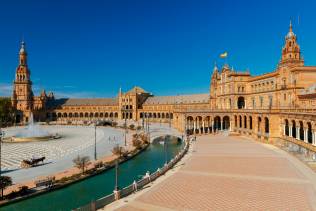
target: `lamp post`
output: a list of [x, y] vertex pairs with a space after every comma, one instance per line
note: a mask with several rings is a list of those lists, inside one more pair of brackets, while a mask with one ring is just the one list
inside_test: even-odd
[[167, 151], [167, 143], [166, 138], [165, 136], [164, 145], [165, 159], [165, 166], [168, 162]]
[[127, 143], [126, 139], [127, 133], [127, 115], [126, 111], [124, 117], [125, 115], [125, 124], [124, 137], [125, 147], [127, 145], [126, 141]]
[[1, 157], [2, 153], [2, 138], [3, 138], [5, 133], [4, 133], [3, 129], [2, 131], [0, 127], [0, 178], [2, 174], [2, 167], [1, 169], [2, 161], [2, 155]]
[[94, 159], [97, 160], [97, 156], [96, 141], [96, 134], [97, 122], [95, 122], [94, 127], [95, 130], [93, 131], [95, 132], [94, 135]]
[[[118, 183], [118, 174], [119, 160], [119, 156], [116, 160], [115, 165], [115, 186], [114, 190], [117, 191], [119, 190]], [[116, 146], [119, 147], [118, 143]]]

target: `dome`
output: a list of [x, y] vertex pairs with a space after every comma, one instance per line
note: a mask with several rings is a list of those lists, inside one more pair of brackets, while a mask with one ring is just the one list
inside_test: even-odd
[[295, 37], [295, 33], [294, 35], [292, 28], [292, 24], [290, 21], [289, 31], [286, 36], [286, 39], [290, 38]]
[[290, 30], [286, 36], [286, 38], [290, 38], [295, 37], [295, 34], [291, 31]]
[[22, 53], [26, 53], [25, 47], [25, 43], [26, 42], [22, 41], [20, 51], [19, 50], [20, 54]]

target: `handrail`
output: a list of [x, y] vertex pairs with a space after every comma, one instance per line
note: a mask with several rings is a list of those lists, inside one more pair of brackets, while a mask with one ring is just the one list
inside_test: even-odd
[[103, 207], [123, 197], [125, 197], [137, 191], [153, 181], [162, 175], [163, 175], [175, 165], [187, 152], [189, 148], [189, 144], [188, 140], [185, 141], [185, 145], [183, 148], [178, 154], [162, 167], [157, 169], [158, 170], [154, 172], [148, 176], [146, 176], [135, 183], [133, 183], [124, 188], [113, 193], [91, 202], [91, 203], [85, 205], [78, 208], [74, 209], [74, 211], [94, 211]]

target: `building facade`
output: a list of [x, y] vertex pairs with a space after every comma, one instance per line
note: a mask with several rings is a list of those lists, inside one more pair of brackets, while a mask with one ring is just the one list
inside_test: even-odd
[[155, 96], [139, 87], [135, 87], [125, 93], [120, 89], [117, 96], [112, 98], [68, 99], [55, 99], [53, 92], [47, 95], [43, 90], [39, 96], [33, 95], [29, 69], [27, 63], [27, 54], [24, 42], [19, 53], [19, 64], [17, 68], [12, 98], [12, 104], [19, 112], [17, 116], [17, 122], [27, 122], [31, 112], [37, 121], [51, 121], [64, 124], [83, 124], [100, 120], [125, 120], [144, 121], [168, 123], [181, 131], [191, 134], [199, 134], [212, 133], [219, 130], [226, 130], [250, 136], [256, 139], [270, 141], [280, 138], [297, 142], [314, 150], [316, 145], [316, 66], [305, 66], [297, 38], [290, 23], [289, 31], [285, 37], [285, 43], [281, 53], [281, 58], [275, 70], [259, 76], [252, 76], [249, 71], [235, 71], [226, 64], [220, 69], [215, 66], [210, 80], [210, 92], [203, 94], [168, 96]]

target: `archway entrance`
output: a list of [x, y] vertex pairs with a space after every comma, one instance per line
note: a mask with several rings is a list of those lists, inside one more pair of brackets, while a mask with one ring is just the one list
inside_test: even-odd
[[285, 135], [288, 136], [289, 136], [289, 123], [287, 119], [285, 121]]
[[218, 116], [217, 115], [214, 119], [214, 131], [221, 130], [221, 118]]
[[230, 120], [229, 116], [224, 116], [223, 119], [223, 130], [229, 130], [230, 126]]

